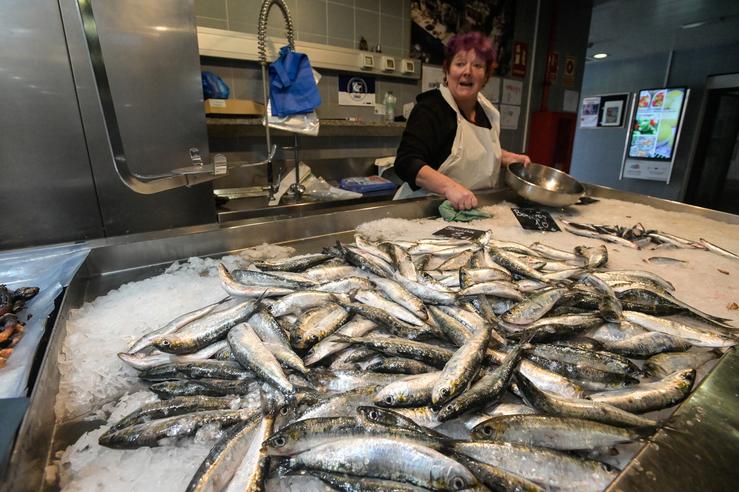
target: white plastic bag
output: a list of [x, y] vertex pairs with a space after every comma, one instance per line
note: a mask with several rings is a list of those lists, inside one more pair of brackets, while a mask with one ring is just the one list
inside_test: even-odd
[[325, 201], [338, 200], [345, 200], [361, 198], [363, 194], [331, 186], [323, 177], [317, 177], [311, 174], [304, 182], [305, 190], [305, 194]]

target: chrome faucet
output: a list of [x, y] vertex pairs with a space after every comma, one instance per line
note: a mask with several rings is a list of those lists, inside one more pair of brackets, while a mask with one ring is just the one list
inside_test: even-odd
[[[279, 176], [276, 184], [275, 184], [272, 160], [274, 153], [272, 149], [268, 119], [269, 86], [268, 77], [268, 66], [265, 42], [268, 17], [271, 7], [276, 4], [282, 12], [285, 21], [287, 38], [290, 48], [294, 51], [295, 47], [294, 42], [294, 36], [293, 23], [287, 6], [284, 0], [264, 0], [261, 6], [259, 15], [257, 35], [258, 41], [259, 62], [261, 66], [261, 70], [263, 87], [264, 107], [265, 128], [267, 152], [267, 178], [269, 186], [269, 200], [272, 200], [279, 184]], [[295, 162], [297, 176], [299, 163]]]

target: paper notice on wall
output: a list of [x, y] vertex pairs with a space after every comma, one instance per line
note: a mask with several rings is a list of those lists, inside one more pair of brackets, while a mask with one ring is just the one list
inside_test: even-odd
[[481, 92], [490, 102], [495, 103], [500, 103], [501, 79], [496, 77], [491, 77], [487, 84], [483, 88]]
[[600, 104], [600, 97], [585, 97], [582, 101], [582, 107], [580, 115], [580, 127], [586, 128], [589, 127], [597, 127]]
[[569, 112], [576, 113], [578, 109], [579, 92], [577, 91], [565, 90], [563, 100], [563, 112]]
[[523, 83], [520, 81], [509, 79], [503, 79], [502, 88], [502, 97], [501, 101], [503, 104], [516, 105], [520, 105], [522, 100]]
[[501, 125], [501, 129], [507, 129], [514, 130], [518, 129], [518, 123], [520, 115], [520, 106], [502, 104], [500, 105]]
[[424, 92], [430, 90], [439, 88], [443, 82], [444, 74], [441, 67], [424, 65], [422, 65], [421, 80], [421, 91]]

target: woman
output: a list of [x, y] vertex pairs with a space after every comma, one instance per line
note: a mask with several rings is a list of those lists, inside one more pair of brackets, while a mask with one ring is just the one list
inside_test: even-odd
[[399, 177], [405, 181], [394, 197], [400, 199], [426, 195], [430, 192], [442, 195], [459, 211], [477, 207], [477, 199], [472, 190], [491, 188], [497, 181], [500, 166], [516, 162], [530, 163], [529, 156], [501, 150], [499, 136], [499, 112], [480, 92], [489, 79], [493, 67], [494, 55], [491, 41], [481, 33], [472, 32], [454, 36], [448, 43], [446, 57], [443, 64], [444, 76], [443, 87], [420, 94], [408, 121], [396, 156], [395, 169]]

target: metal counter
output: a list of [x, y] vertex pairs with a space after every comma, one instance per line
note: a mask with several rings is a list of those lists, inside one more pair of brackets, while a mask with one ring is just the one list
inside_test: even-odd
[[[333, 209], [299, 217], [255, 219], [223, 225], [213, 224], [90, 242], [93, 250], [66, 291], [31, 398], [31, 404], [20, 429], [13, 453], [7, 478], [0, 488], [15, 491], [55, 490], [58, 486], [45, 480], [45, 467], [57, 453], [100, 422], [81, 421], [59, 424], [55, 423], [54, 404], [59, 384], [57, 360], [66, 332], [66, 322], [70, 311], [127, 282], [143, 279], [160, 273], [174, 261], [195, 256], [220, 256], [264, 243], [277, 243], [294, 247], [298, 253], [314, 252], [339, 240], [351, 241], [355, 227], [364, 222], [388, 217], [409, 219], [436, 216], [441, 199], [431, 197], [394, 202], [390, 201]], [[725, 354], [716, 367], [659, 431], [648, 441], [610, 487], [610, 491], [666, 490], [715, 490], [728, 488], [739, 479], [739, 468], [735, 464], [739, 443], [739, 381], [736, 377], [739, 361], [734, 349]], [[739, 216], [590, 185], [589, 194], [594, 197], [612, 198], [641, 203], [661, 209], [695, 214], [739, 226]], [[518, 201], [510, 190], [478, 193], [481, 205], [492, 204], [503, 200]]]

